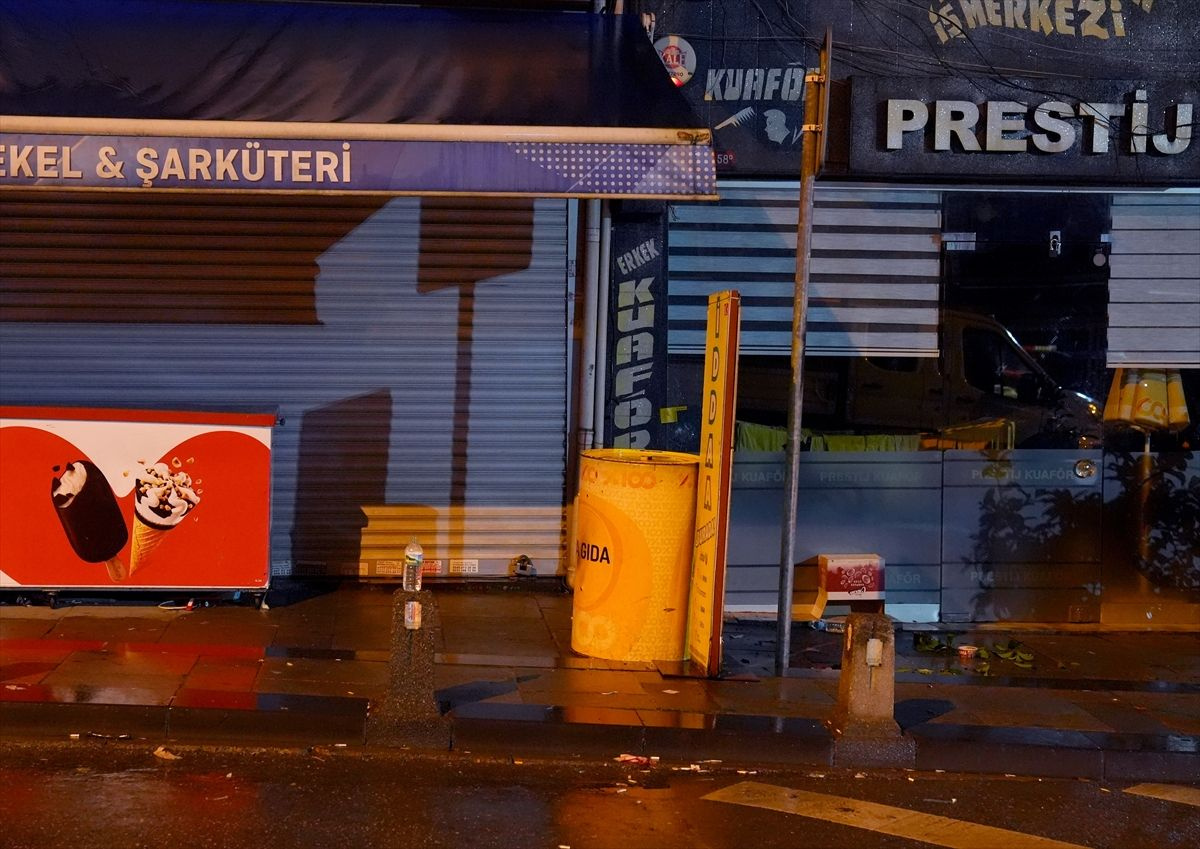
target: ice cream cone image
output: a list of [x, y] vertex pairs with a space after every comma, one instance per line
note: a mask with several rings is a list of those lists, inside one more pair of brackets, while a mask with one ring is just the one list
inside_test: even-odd
[[143, 469], [136, 477], [135, 490], [135, 516], [128, 574], [132, 574], [152, 560], [153, 553], [162, 543], [170, 531], [177, 527], [198, 503], [200, 498], [192, 486], [192, 479], [185, 471], [172, 471], [164, 462]]
[[139, 519], [135, 520], [134, 524], [130, 558], [130, 573], [143, 566], [147, 563], [151, 555], [160, 545], [171, 528], [154, 528]]

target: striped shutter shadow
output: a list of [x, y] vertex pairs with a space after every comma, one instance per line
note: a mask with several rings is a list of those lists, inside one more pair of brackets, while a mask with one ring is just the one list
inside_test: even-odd
[[[936, 356], [940, 286], [941, 201], [938, 191], [830, 187], [817, 188], [814, 204], [806, 347], [808, 354], [851, 356], [878, 355]], [[796, 242], [798, 183], [720, 183], [718, 204], [677, 204], [670, 207], [669, 252], [669, 349], [674, 353], [697, 353], [703, 349], [705, 304], [709, 292], [732, 288], [742, 292], [742, 352], [749, 354], [786, 355], [790, 353]]]
[[1108, 362], [1109, 367], [1200, 367], [1200, 194], [1162, 194], [1126, 193], [1113, 195], [1109, 297]]

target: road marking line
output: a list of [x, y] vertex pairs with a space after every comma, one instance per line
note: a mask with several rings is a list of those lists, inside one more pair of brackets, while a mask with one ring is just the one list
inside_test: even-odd
[[1150, 797], [1168, 801], [1200, 807], [1200, 788], [1168, 784], [1144, 783], [1125, 789], [1126, 793]]
[[703, 799], [757, 807], [804, 816], [955, 849], [994, 849], [999, 846], [1008, 849], [1086, 849], [1078, 845], [966, 821], [843, 797], [809, 792], [755, 782], [740, 782], [707, 795]]

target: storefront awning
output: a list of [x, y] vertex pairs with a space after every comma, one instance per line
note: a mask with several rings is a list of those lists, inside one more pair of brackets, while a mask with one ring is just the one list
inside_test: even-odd
[[711, 136], [672, 83], [635, 17], [592, 14], [439, 9], [336, 3], [228, 2], [128, 0], [0, 0], [0, 188], [158, 189], [709, 198], [716, 196]]

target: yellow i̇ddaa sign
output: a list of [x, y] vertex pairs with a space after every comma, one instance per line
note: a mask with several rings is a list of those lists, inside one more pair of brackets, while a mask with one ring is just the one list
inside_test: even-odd
[[688, 658], [694, 671], [710, 677], [719, 674], [721, 661], [721, 639], [729, 516], [740, 322], [740, 294], [734, 290], [712, 293], [708, 300], [699, 473], [695, 517], [695, 532], [687, 631]]

